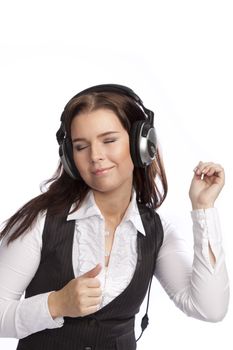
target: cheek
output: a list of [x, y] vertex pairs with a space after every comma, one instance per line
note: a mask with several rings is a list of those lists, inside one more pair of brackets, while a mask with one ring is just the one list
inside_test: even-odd
[[130, 170], [133, 170], [134, 167], [130, 152], [129, 145], [128, 143], [116, 151], [115, 156], [118, 161], [119, 164], [124, 166], [125, 167], [130, 168]]
[[134, 165], [131, 157], [130, 154], [128, 158], [127, 157], [128, 161], [128, 167], [131, 173], [132, 173], [134, 169]]
[[85, 167], [86, 162], [85, 161], [84, 157], [80, 154], [79, 155], [75, 152], [74, 151], [73, 158], [74, 162], [79, 172], [82, 172]]

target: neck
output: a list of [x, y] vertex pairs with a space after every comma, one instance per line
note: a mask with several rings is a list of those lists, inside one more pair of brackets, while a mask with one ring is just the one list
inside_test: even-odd
[[131, 198], [132, 190], [132, 186], [126, 190], [108, 193], [105, 193], [94, 191], [93, 190], [95, 201], [105, 219], [119, 224], [121, 221], [129, 205]]

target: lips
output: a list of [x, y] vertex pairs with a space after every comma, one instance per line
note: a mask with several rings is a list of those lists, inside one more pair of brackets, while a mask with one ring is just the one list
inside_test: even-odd
[[102, 175], [108, 173], [108, 171], [109, 171], [114, 167], [110, 167], [106, 168], [100, 168], [93, 171], [92, 170], [92, 174], [97, 175], [95, 176]]

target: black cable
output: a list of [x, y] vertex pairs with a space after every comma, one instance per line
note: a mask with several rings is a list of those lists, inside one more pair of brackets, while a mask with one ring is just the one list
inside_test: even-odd
[[[155, 232], [155, 246], [154, 261], [152, 273], [151, 277], [149, 282], [148, 291], [147, 303], [146, 312], [142, 319], [141, 324], [141, 333], [139, 337], [137, 338], [136, 343], [142, 336], [144, 331], [147, 327], [149, 323], [148, 311], [149, 307], [150, 294], [152, 282], [156, 265], [156, 260], [158, 252], [157, 238], [157, 234]], [[155, 215], [153, 205], [152, 199], [151, 199], [149, 191], [149, 182], [147, 168], [146, 166], [145, 170], [146, 188], [148, 192], [148, 197], [150, 198], [149, 207], [150, 210], [154, 221], [154, 229], [156, 226]]]

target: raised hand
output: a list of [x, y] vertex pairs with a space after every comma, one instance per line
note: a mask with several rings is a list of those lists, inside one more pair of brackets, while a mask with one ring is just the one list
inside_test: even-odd
[[194, 170], [194, 175], [191, 184], [189, 192], [189, 196], [192, 203], [192, 209], [204, 209], [209, 208], [214, 206], [215, 201], [222, 189], [224, 185], [225, 181], [225, 177], [224, 170], [221, 165], [215, 163], [209, 162], [200, 162]]

